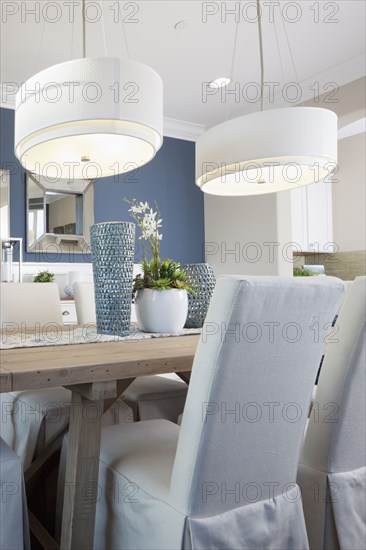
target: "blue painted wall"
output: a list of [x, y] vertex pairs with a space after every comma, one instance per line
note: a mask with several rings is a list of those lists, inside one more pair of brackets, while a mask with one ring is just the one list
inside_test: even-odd
[[[140, 201], [157, 202], [163, 219], [161, 250], [161, 257], [170, 257], [183, 263], [203, 262], [204, 226], [204, 213], [203, 194], [194, 183], [195, 169], [195, 143], [171, 138], [164, 138], [163, 146], [151, 162], [137, 171], [122, 175], [117, 178], [106, 178], [95, 183], [95, 222], [124, 220], [131, 221], [128, 211], [128, 205], [123, 201], [123, 197], [134, 198]], [[23, 237], [25, 244], [25, 175], [14, 154], [14, 110], [0, 108], [0, 168], [10, 170], [11, 237]], [[25, 253], [25, 261], [37, 262], [87, 262], [91, 260], [89, 255], [50, 254]], [[140, 259], [139, 246], [136, 250], [136, 262]]]

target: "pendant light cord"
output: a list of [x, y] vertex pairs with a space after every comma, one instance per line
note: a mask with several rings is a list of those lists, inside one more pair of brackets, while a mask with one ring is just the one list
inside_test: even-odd
[[121, 6], [119, 2], [118, 2], [120, 17], [121, 15], [122, 29], [123, 35], [126, 53], [127, 59], [130, 60], [130, 56], [129, 51], [127, 39], [125, 30], [123, 14], [122, 15]]
[[260, 61], [261, 81], [260, 85], [261, 93], [261, 111], [265, 110], [264, 109], [264, 72], [263, 49], [263, 45], [262, 28], [261, 15], [260, 0], [257, 0], [257, 12], [258, 22], [259, 44]]
[[[236, 25], [234, 38], [233, 49], [230, 71], [229, 75], [228, 75], [232, 82], [234, 78], [233, 74], [234, 72], [234, 66], [236, 57], [237, 49], [237, 43], [240, 18], [240, 16], [237, 20]], [[229, 102], [226, 102], [226, 120], [229, 120], [230, 113], [230, 109]], [[239, 5], [239, 9], [241, 9], [241, 0], [240, 0]]]
[[105, 19], [103, 9], [102, 3], [103, 4], [102, 0], [99, 0], [100, 10], [101, 8], [101, 12], [102, 18], [101, 16], [102, 22], [102, 32], [103, 40], [104, 56], [107, 57], [107, 51], [106, 36], [105, 23]]
[[295, 64], [293, 54], [290, 43], [286, 27], [282, 14], [281, 12], [281, 17], [282, 23], [284, 30], [285, 35], [288, 48], [290, 55], [294, 73], [297, 84], [300, 86], [298, 75]]
[[70, 59], [72, 60], [74, 56], [74, 29], [75, 25], [73, 24], [71, 24], [71, 32], [70, 49]]
[[[284, 31], [288, 48], [290, 55], [294, 73], [295, 75], [296, 82], [302, 92], [302, 90], [299, 79], [294, 60], [293, 54], [288, 35], [285, 23], [283, 16], [281, 11], [281, 18], [282, 24]], [[301, 104], [304, 106], [304, 100]]]
[[86, 58], [86, 9], [85, 0], [82, 0], [82, 45], [83, 51], [82, 49], [83, 57], [84, 58]]
[[282, 78], [282, 82], [284, 85], [285, 81], [285, 77], [284, 68], [283, 64], [282, 59], [279, 42], [277, 28], [276, 24], [276, 20], [274, 17], [274, 22], [273, 20], [274, 26], [275, 36], [277, 48], [278, 55], [281, 69]]
[[[83, 58], [86, 58], [86, 4], [85, 0], [82, 0], [82, 40]], [[104, 49], [104, 56], [107, 57], [106, 35], [105, 28], [105, 22], [102, 4], [101, 0], [99, 0], [100, 10], [101, 8], [102, 24], [103, 47]]]
[[[236, 27], [234, 41], [233, 50], [232, 59], [229, 77], [233, 80], [233, 76], [234, 66], [236, 56], [238, 32], [240, 17], [237, 22]], [[241, 5], [241, 1], [240, 4], [238, 5]]]
[[45, 18], [43, 18], [43, 22], [41, 36], [40, 43], [37, 55], [36, 64], [36, 73], [38, 73], [40, 69], [40, 60], [45, 33], [45, 22], [46, 22]]

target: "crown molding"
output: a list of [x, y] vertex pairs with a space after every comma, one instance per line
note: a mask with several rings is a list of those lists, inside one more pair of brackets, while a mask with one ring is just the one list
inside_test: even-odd
[[357, 135], [362, 133], [366, 133], [366, 117], [359, 119], [338, 130], [338, 140], [343, 139]]
[[[200, 124], [192, 123], [170, 118], [164, 118], [163, 125], [163, 136], [190, 141], [196, 141], [200, 135], [204, 132], [205, 126]], [[0, 107], [15, 110], [15, 94], [7, 97], [4, 82], [1, 86], [1, 94]]]
[[[340, 87], [355, 81], [365, 76], [366, 54], [364, 53], [351, 58], [345, 62], [336, 65], [320, 73], [315, 74], [301, 82], [302, 96], [300, 104], [307, 101], [313, 101], [327, 92], [332, 93], [332, 86], [328, 87], [328, 85], [332, 85]], [[275, 94], [275, 99], [274, 106], [279, 107], [290, 106], [288, 102], [283, 98], [282, 94]], [[319, 92], [319, 96], [315, 95], [315, 90]], [[324, 107], [323, 104], [318, 106]], [[331, 102], [329, 107], [331, 110]]]
[[6, 85], [10, 83], [1, 82], [1, 86], [0, 91], [1, 95], [0, 100], [0, 107], [5, 108], [11, 109], [15, 109], [15, 92], [10, 95], [10, 90], [6, 90]]
[[164, 118], [164, 122], [163, 131], [164, 136], [169, 137], [191, 141], [196, 141], [199, 137], [205, 130], [205, 126], [201, 124], [193, 123], [170, 118]]
[[[308, 105], [315, 106], [313, 101], [317, 102], [317, 98], [327, 93], [331, 94], [334, 90], [335, 102], [338, 103], [337, 95], [338, 93], [337, 87], [342, 87], [365, 77], [366, 58], [366, 54], [362, 53], [349, 59], [347, 61], [334, 66], [320, 73], [313, 75], [298, 83], [301, 89], [301, 99], [296, 103], [287, 101], [282, 93], [282, 88], [278, 89], [276, 87], [271, 103], [265, 96], [264, 106], [264, 110], [267, 110], [286, 107], [293, 107], [301, 105], [308, 106]], [[231, 118], [234, 118], [254, 112], [259, 108], [248, 110], [247, 106], [235, 112]], [[217, 119], [207, 126], [207, 129], [212, 127], [222, 122], [222, 119]], [[327, 108], [326, 104], [319, 102], [318, 107]], [[328, 101], [328, 108], [332, 111], [332, 103]], [[319, 91], [319, 95], [315, 94]]]

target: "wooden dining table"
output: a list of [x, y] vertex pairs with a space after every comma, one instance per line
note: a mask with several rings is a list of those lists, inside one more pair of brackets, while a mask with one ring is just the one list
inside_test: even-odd
[[[0, 392], [7, 392], [64, 386], [72, 391], [71, 405], [73, 413], [70, 417], [69, 436], [66, 469], [66, 477], [69, 486], [64, 498], [60, 548], [64, 550], [92, 549], [93, 545], [96, 503], [96, 499], [90, 491], [90, 487], [98, 488], [98, 475], [102, 420], [103, 413], [124, 391], [136, 377], [168, 373], [179, 373], [183, 379], [189, 376], [199, 338], [198, 334], [192, 335], [135, 340], [5, 349], [1, 350], [0, 377]], [[90, 415], [91, 402], [94, 414]]]

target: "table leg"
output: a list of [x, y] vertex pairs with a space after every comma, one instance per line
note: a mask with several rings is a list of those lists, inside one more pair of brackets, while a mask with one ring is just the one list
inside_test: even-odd
[[136, 378], [128, 378], [130, 379], [126, 379], [118, 380], [116, 383], [116, 397], [114, 398], [109, 399], [105, 399], [104, 404], [104, 412], [105, 412], [121, 397], [123, 393], [135, 379]]
[[191, 372], [189, 371], [187, 372], [178, 372], [176, 373], [178, 377], [179, 377], [188, 385], [189, 385], [191, 374]]
[[67, 457], [61, 538], [60, 549], [65, 550], [93, 550], [93, 545], [96, 503], [98, 493], [98, 476], [100, 447], [104, 397], [112, 397], [113, 393], [108, 386], [107, 391], [103, 393], [100, 383], [96, 391], [90, 391], [95, 385], [85, 384], [76, 388], [70, 387], [72, 394], [70, 417], [69, 442]]

